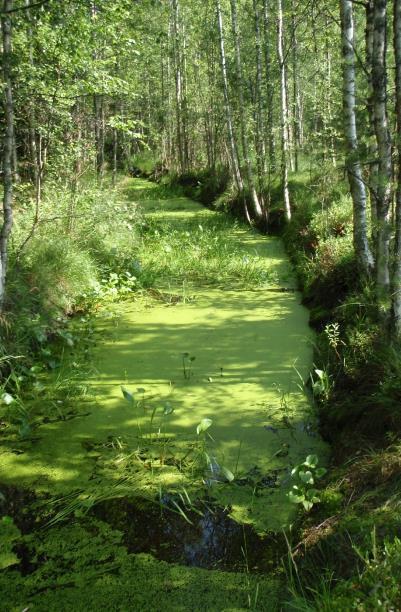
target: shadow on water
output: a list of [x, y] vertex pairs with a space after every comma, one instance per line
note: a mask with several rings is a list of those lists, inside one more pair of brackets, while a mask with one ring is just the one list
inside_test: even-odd
[[164, 496], [159, 506], [140, 499], [119, 498], [100, 502], [93, 510], [96, 517], [108, 523], [114, 528], [124, 533], [124, 543], [130, 553], [150, 553], [159, 560], [199, 568], [241, 572], [266, 572], [276, 564], [283, 551], [279, 536], [275, 535], [259, 536], [250, 525], [241, 525], [229, 517], [228, 509], [217, 507], [211, 502], [198, 501], [197, 506], [185, 511], [186, 519], [175, 510], [173, 496]]

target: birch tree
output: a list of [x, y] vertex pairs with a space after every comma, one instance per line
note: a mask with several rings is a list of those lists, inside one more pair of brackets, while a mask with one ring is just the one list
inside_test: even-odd
[[12, 45], [11, 12], [13, 9], [13, 0], [3, 0], [3, 10], [1, 19], [3, 52], [4, 108], [5, 122], [5, 130], [3, 148], [3, 223], [0, 232], [0, 309], [3, 309], [4, 305], [8, 257], [8, 243], [13, 223], [13, 154], [14, 132], [14, 109], [12, 79]]
[[394, 332], [397, 339], [401, 339], [401, 0], [394, 0], [393, 10], [394, 10], [394, 46], [395, 68], [396, 103], [395, 107], [396, 115], [396, 146], [398, 162], [397, 177], [396, 201], [395, 236], [394, 259], [394, 264], [392, 282], [392, 323]]
[[250, 154], [245, 111], [245, 103], [243, 89], [243, 77], [240, 42], [237, 12], [237, 0], [230, 0], [231, 8], [232, 25], [234, 40], [235, 58], [237, 78], [237, 88], [239, 107], [239, 114], [241, 135], [242, 147], [247, 177], [248, 186], [251, 194], [251, 199], [253, 207], [253, 214], [256, 220], [260, 220], [263, 215], [263, 210], [256, 191]]
[[221, 71], [223, 83], [223, 87], [225, 107], [225, 112], [228, 134], [230, 158], [232, 169], [237, 188], [240, 193], [243, 192], [244, 186], [239, 164], [238, 149], [235, 137], [233, 122], [232, 108], [229, 93], [226, 60], [225, 43], [223, 21], [221, 6], [220, 0], [216, 0], [217, 19], [219, 35], [220, 57]]
[[280, 72], [280, 88], [281, 110], [280, 122], [281, 132], [281, 175], [285, 213], [287, 221], [291, 221], [291, 209], [288, 184], [289, 158], [288, 114], [287, 93], [287, 86], [286, 67], [284, 55], [284, 26], [282, 0], [278, 0], [278, 24], [277, 47], [278, 60]]
[[384, 297], [388, 292], [390, 280], [389, 261], [389, 247], [391, 234], [390, 207], [392, 196], [392, 162], [391, 139], [388, 117], [387, 104], [387, 74], [386, 63], [387, 41], [387, 0], [374, 0], [374, 21], [372, 67], [372, 102], [374, 118], [374, 128], [377, 146], [378, 162], [376, 197], [377, 216], [376, 277], [377, 288], [379, 297]]
[[341, 20], [342, 42], [343, 72], [343, 99], [344, 131], [347, 149], [346, 160], [346, 168], [352, 197], [354, 222], [353, 227], [353, 234], [355, 254], [360, 268], [365, 275], [369, 274], [373, 267], [373, 259], [368, 242], [367, 231], [366, 198], [366, 191], [362, 175], [361, 163], [359, 157], [356, 118], [355, 57], [354, 48], [355, 44], [353, 10], [352, 0], [341, 0]]

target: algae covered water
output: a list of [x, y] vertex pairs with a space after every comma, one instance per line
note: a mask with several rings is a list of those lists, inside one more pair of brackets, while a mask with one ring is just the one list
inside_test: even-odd
[[[144, 551], [174, 563], [174, 555], [163, 553], [173, 529], [163, 511], [156, 550], [152, 542], [146, 547], [135, 533], [129, 540], [128, 514], [117, 508], [127, 508], [128, 499], [142, 500], [174, 512], [174, 539], [178, 542], [177, 518], [183, 522], [182, 536], [192, 538], [175, 562], [206, 567], [205, 548], [210, 547], [225, 570], [231, 565], [215, 552], [213, 515], [222, 534], [238, 533], [232, 525], [245, 524], [261, 537], [289, 525], [297, 512], [286, 496], [291, 486], [291, 469], [311, 453], [323, 458], [327, 450], [317, 434], [314, 414], [303, 385], [312, 364], [312, 348], [307, 311], [302, 307], [280, 239], [262, 236], [219, 213], [213, 212], [183, 197], [172, 197], [146, 181], [132, 180], [124, 190], [128, 202], [141, 216], [133, 265], [142, 288], [126, 301], [104, 305], [97, 318], [97, 345], [93, 352], [94, 371], [86, 380], [93, 399], [78, 418], [43, 423], [35, 440], [21, 453], [6, 448], [0, 455], [1, 481], [59, 497], [57, 521], [103, 509], [99, 517], [126, 536], [123, 542], [131, 554]], [[155, 511], [144, 508], [129, 521], [137, 526], [147, 516], [156, 524]], [[187, 527], [195, 523], [202, 526], [198, 538]], [[160, 530], [168, 537], [159, 542]], [[237, 547], [241, 556], [244, 549], [243, 543]], [[232, 567], [238, 569], [238, 560], [233, 560]]]

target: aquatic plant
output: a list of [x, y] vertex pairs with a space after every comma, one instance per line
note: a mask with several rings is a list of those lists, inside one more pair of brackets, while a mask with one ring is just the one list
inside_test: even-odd
[[302, 505], [306, 511], [310, 511], [314, 505], [320, 501], [319, 493], [315, 486], [316, 481], [320, 479], [325, 475], [327, 470], [322, 467], [317, 467], [320, 459], [315, 455], [309, 455], [304, 462], [294, 467], [291, 473], [292, 478], [296, 481], [288, 495], [289, 500], [293, 503]]

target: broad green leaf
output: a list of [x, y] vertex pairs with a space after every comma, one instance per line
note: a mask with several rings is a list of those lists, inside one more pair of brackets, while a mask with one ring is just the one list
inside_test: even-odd
[[315, 489], [311, 489], [306, 492], [306, 499], [314, 503], [318, 503], [320, 500], [318, 493], [320, 493]]
[[289, 501], [292, 503], [297, 504], [303, 503], [305, 499], [305, 496], [302, 494], [298, 494], [297, 492], [291, 491], [288, 494]]
[[126, 387], [122, 386], [121, 385], [121, 390], [125, 399], [130, 403], [133, 404], [134, 400], [134, 396]]
[[319, 461], [317, 455], [308, 455], [303, 465], [307, 466], [308, 467], [315, 468], [317, 465]]
[[197, 435], [199, 435], [204, 432], [208, 430], [211, 426], [213, 422], [211, 419], [207, 418], [205, 418], [198, 424], [197, 429]]
[[316, 478], [320, 479], [321, 478], [327, 473], [327, 470], [325, 468], [321, 467], [321, 468], [316, 469], [315, 474]]
[[307, 512], [311, 510], [314, 504], [313, 503], [313, 502], [306, 500], [305, 500], [302, 502], [303, 506]]
[[314, 480], [312, 472], [308, 471], [299, 471], [299, 478], [306, 484], [314, 484]]
[[233, 482], [235, 478], [234, 474], [227, 468], [223, 466], [221, 468], [221, 472], [224, 476], [228, 482]]

